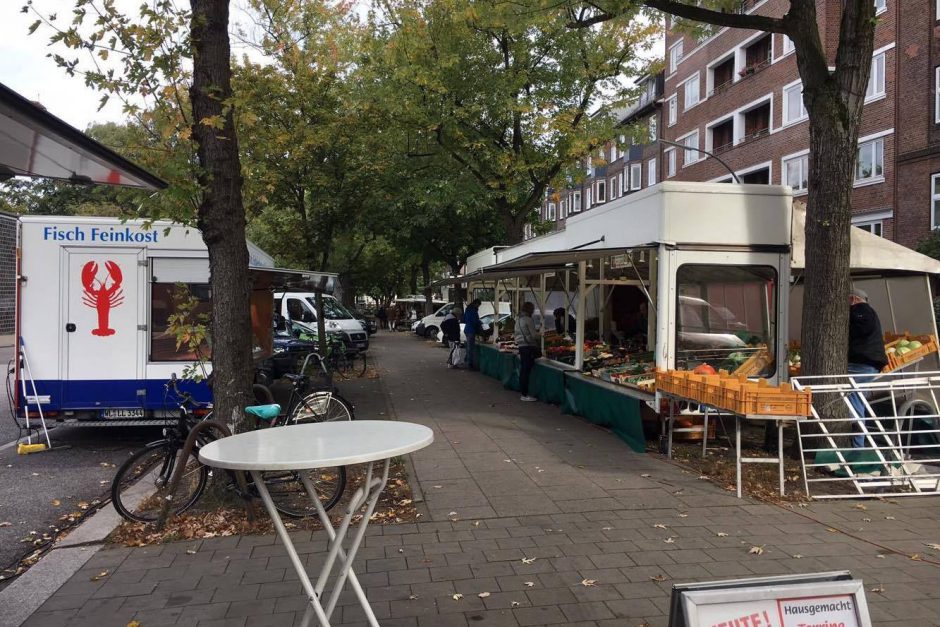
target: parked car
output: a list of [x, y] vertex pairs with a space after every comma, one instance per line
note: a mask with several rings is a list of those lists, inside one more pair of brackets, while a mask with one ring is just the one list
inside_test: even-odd
[[350, 309], [350, 311], [353, 315], [362, 325], [369, 336], [374, 335], [377, 331], [378, 326], [375, 317], [372, 315], [367, 314], [360, 310], [356, 309]]
[[[480, 317], [484, 337], [490, 334], [487, 332], [489, 332], [493, 325], [494, 318], [494, 314], [490, 313]], [[503, 324], [507, 320], [511, 318], [510, 314], [502, 313], [498, 319], [498, 323]], [[460, 327], [461, 334], [460, 339], [461, 342], [465, 342], [466, 338], [464, 331], [465, 325], [461, 322]], [[438, 330], [436, 337], [439, 342], [443, 342], [443, 333]]]
[[[440, 324], [444, 318], [453, 308], [456, 303], [447, 303], [434, 313], [419, 320], [411, 325], [412, 330], [419, 335], [431, 339], [437, 337], [440, 331]], [[481, 318], [486, 315], [491, 315], [494, 311], [492, 303], [485, 302], [480, 305], [479, 312]], [[501, 314], [510, 315], [510, 304], [507, 302], [499, 302], [499, 310]]]
[[[369, 335], [358, 318], [332, 296], [323, 295], [322, 299], [324, 311], [324, 325], [327, 332], [338, 333], [349, 351], [366, 351], [369, 347]], [[317, 316], [315, 294], [309, 293], [288, 292], [288, 293], [274, 293], [275, 312], [283, 317], [315, 328], [317, 323]]]

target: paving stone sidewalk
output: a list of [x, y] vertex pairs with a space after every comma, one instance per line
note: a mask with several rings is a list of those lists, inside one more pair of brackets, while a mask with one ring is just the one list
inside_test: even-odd
[[[381, 334], [372, 345], [382, 371], [381, 388], [386, 398], [358, 398], [355, 387], [347, 393], [359, 404], [359, 418], [390, 417], [425, 424], [435, 431], [436, 443], [412, 456], [416, 485], [425, 496], [424, 514], [418, 523], [371, 527], [355, 566], [380, 623], [385, 627], [575, 625], [579, 627], [666, 625], [671, 586], [678, 582], [847, 569], [867, 584], [870, 608], [875, 625], [940, 625], [940, 555], [925, 544], [940, 543], [940, 507], [936, 498], [899, 499], [895, 502], [838, 502], [791, 509], [736, 498], [722, 489], [654, 456], [633, 453], [612, 434], [541, 403], [523, 403], [493, 380], [471, 372], [445, 369], [445, 353], [407, 334]], [[301, 623], [305, 600], [283, 549], [273, 536], [218, 538], [153, 547], [102, 549], [25, 623], [31, 627], [139, 625], [288, 626]], [[324, 533], [297, 532], [295, 543], [311, 568], [317, 568], [327, 548]], [[351, 595], [344, 594], [334, 625], [364, 625], [362, 612]], [[764, 548], [761, 555], [748, 553], [755, 545]], [[924, 556], [915, 560], [895, 552]]]

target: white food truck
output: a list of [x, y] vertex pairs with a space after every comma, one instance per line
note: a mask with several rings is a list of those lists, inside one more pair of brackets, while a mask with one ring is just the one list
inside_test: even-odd
[[[46, 416], [61, 420], [73, 418], [100, 424], [117, 424], [133, 420], [135, 425], [176, 412], [173, 406], [165, 404], [165, 383], [195, 361], [194, 353], [177, 349], [175, 336], [167, 331], [167, 319], [180, 299], [189, 297], [179, 284], [185, 284], [203, 312], [209, 310], [209, 267], [207, 250], [199, 230], [168, 222], [121, 221], [114, 218], [51, 216], [22, 216], [18, 225], [18, 248], [16, 330], [29, 364], [29, 371], [15, 367], [17, 404], [23, 410], [23, 382], [30, 412], [40, 404]], [[256, 356], [271, 354], [273, 288], [294, 284], [327, 289], [328, 275], [276, 269], [267, 254], [249, 243], [253, 286], [252, 315]], [[205, 385], [187, 381], [180, 383], [198, 399], [208, 400], [211, 394]]]

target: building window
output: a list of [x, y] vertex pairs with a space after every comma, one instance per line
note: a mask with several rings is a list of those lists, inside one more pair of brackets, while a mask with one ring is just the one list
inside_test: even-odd
[[610, 164], [616, 161], [618, 157], [618, 151], [616, 141], [610, 147]]
[[884, 12], [887, 8], [887, 4], [886, 0], [874, 0], [874, 3], [876, 15]]
[[617, 176], [609, 179], [610, 200], [614, 200], [617, 196]]
[[657, 161], [655, 157], [647, 161], [647, 186], [652, 186], [656, 184], [656, 171]]
[[578, 214], [581, 210], [581, 191], [575, 191], [572, 195], [572, 211]]
[[[668, 114], [667, 125], [671, 127], [676, 124], [677, 120], [677, 95], [673, 94], [667, 101]], [[937, 119], [940, 121], [940, 118]]]
[[738, 74], [743, 77], [754, 73], [769, 65], [771, 61], [771, 37], [769, 34], [750, 44], [745, 49], [745, 60], [744, 67]]
[[588, 209], [592, 207], [593, 203], [592, 194], [590, 185], [585, 191], [586, 196], [585, 199], [585, 209]]
[[884, 138], [879, 138], [874, 140], [865, 142], [859, 144], [857, 161], [856, 166], [856, 183], [876, 182], [884, 179]]
[[[940, 124], [940, 65], [935, 70], [935, 122]], [[938, 12], [940, 12], [940, 0], [938, 0]]]
[[808, 116], [802, 97], [802, 84], [800, 80], [783, 88], [783, 121], [784, 125], [793, 124], [805, 120]]
[[788, 185], [793, 189], [794, 194], [806, 192], [808, 187], [808, 154], [783, 159], [783, 184]]
[[697, 130], [680, 139], [679, 143], [686, 147], [683, 154], [683, 167], [693, 164], [699, 159], [699, 151], [697, 150], [699, 146], [699, 136]]
[[860, 229], [881, 237], [883, 237], [883, 221], [871, 221], [869, 222], [860, 222], [852, 225]]
[[648, 138], [650, 143], [656, 142], [658, 138], [657, 125], [657, 120], [654, 114], [649, 120], [648, 132]]
[[630, 190], [638, 190], [642, 188], [642, 165], [639, 163], [635, 163], [630, 165]]
[[935, 229], [940, 227], [940, 174], [934, 174], [931, 178], [931, 228]]
[[793, 52], [795, 48], [793, 41], [788, 36], [784, 35], [782, 37], [782, 52], [781, 56], [784, 56]]
[[696, 73], [684, 82], [684, 110], [688, 110], [696, 105], [700, 102], [700, 95], [699, 74]]
[[621, 195], [625, 194], [628, 190], [629, 184], [629, 180], [624, 170], [619, 173], [619, 187], [621, 191]]
[[709, 70], [711, 74], [710, 78], [712, 87], [711, 94], [719, 93], [733, 84], [734, 76], [735, 59], [733, 55], [720, 63], [714, 66]]
[[601, 180], [596, 182], [596, 201], [598, 204], [606, 202], [606, 186], [605, 181]]
[[885, 94], [885, 52], [874, 56], [872, 61], [869, 80], [865, 94], [866, 100], [874, 99]]
[[754, 140], [768, 135], [770, 131], [771, 111], [771, 100], [769, 99], [740, 114], [740, 118], [743, 123], [743, 135], [740, 139], [744, 141]]
[[672, 46], [669, 51], [669, 74], [674, 73], [676, 70], [683, 57], [683, 41], [681, 40]]
[[556, 218], [556, 206], [554, 202], [548, 204], [548, 219], [554, 221]]
[[669, 178], [676, 176], [676, 150], [673, 148], [669, 148], [664, 151], [664, 156], [666, 163], [666, 177]]
[[733, 147], [734, 141], [734, 126], [732, 118], [711, 127], [709, 130], [711, 138], [711, 150], [717, 154], [726, 151]]

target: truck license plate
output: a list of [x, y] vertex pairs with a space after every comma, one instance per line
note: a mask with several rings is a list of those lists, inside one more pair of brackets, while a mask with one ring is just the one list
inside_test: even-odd
[[365, 349], [367, 345], [366, 344], [365, 342], [358, 342], [357, 344], [356, 342], [356, 347], [360, 349]]
[[140, 418], [144, 418], [144, 410], [140, 407], [135, 409], [107, 409], [103, 410], [103, 417], [106, 418], [117, 419]]

